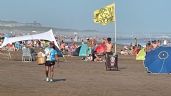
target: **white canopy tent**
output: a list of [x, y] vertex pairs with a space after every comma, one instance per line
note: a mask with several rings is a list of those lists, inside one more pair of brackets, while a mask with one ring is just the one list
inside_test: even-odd
[[55, 45], [59, 48], [59, 47], [53, 34], [53, 32], [51, 28], [49, 31], [43, 33], [31, 35], [28, 35], [16, 37], [12, 37], [8, 38], [6, 36], [1, 46], [0, 47], [1, 48], [5, 46], [9, 43], [13, 43], [18, 41], [33, 40], [44, 40], [53, 41]]

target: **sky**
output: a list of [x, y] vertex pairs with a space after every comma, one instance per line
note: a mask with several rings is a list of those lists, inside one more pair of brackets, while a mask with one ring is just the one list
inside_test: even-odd
[[99, 24], [93, 23], [93, 12], [96, 10], [106, 6], [115, 2], [116, 8], [116, 28], [118, 34], [127, 35], [134, 34], [138, 35], [145, 34], [160, 34], [171, 33], [171, 18], [170, 20], [171, 14], [170, 8], [171, 9], [170, 3], [171, 5], [171, 0], [113, 0], [59, 0], [0, 0], [0, 20], [11, 20], [26, 23], [36, 21], [40, 23], [45, 26], [50, 26], [60, 28], [66, 28], [84, 30], [88, 29], [92, 30], [96, 30], [100, 32], [105, 32], [108, 34], [114, 34], [114, 23], [111, 23], [106, 26], [103, 26]]

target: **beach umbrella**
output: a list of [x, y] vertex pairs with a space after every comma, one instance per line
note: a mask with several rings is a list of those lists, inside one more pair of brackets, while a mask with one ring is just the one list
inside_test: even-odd
[[146, 54], [145, 58], [144, 65], [148, 72], [153, 73], [171, 73], [171, 47], [167, 46], [161, 46], [157, 48], [153, 50], [152, 50]]

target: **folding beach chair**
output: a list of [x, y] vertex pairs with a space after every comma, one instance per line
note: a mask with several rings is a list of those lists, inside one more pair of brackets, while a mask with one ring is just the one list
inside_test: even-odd
[[22, 48], [22, 61], [28, 61], [26, 60], [31, 61], [32, 61], [33, 57], [32, 58], [31, 50], [28, 48]]

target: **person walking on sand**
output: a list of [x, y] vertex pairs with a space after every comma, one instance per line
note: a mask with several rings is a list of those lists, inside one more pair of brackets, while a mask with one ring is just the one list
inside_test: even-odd
[[55, 44], [54, 46], [54, 43], [50, 42], [48, 47], [46, 47], [44, 51], [45, 51], [46, 60], [45, 67], [46, 81], [48, 82], [50, 82], [48, 81], [53, 82], [54, 70], [54, 66], [57, 59], [58, 61], [58, 56], [57, 52], [54, 48]]

